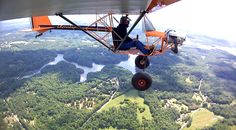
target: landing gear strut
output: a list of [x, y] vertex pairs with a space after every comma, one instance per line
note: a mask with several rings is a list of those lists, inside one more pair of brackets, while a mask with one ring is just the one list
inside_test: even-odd
[[148, 89], [151, 85], [152, 83], [152, 79], [147, 73], [139, 72], [135, 74], [132, 79], [132, 84], [134, 88], [140, 91], [144, 91]]

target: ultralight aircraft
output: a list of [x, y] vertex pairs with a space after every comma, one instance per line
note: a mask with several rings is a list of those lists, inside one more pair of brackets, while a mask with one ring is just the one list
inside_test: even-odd
[[[135, 60], [135, 64], [137, 68], [142, 69], [143, 72], [139, 72], [134, 75], [132, 79], [132, 84], [135, 89], [142, 91], [146, 90], [152, 85], [152, 79], [144, 70], [150, 65], [149, 56], [154, 56], [162, 54], [170, 48], [174, 53], [178, 53], [178, 45], [182, 45], [186, 38], [186, 34], [180, 33], [174, 30], [168, 30], [164, 32], [158, 31], [155, 29], [151, 22], [147, 17], [146, 14], [155, 11], [180, 0], [18, 0], [14, 1], [8, 0], [0, 0], [0, 20], [7, 20], [11, 19], [27, 17], [31, 17], [32, 31], [38, 32], [37, 37], [41, 36], [45, 32], [53, 30], [80, 30], [107, 48], [111, 51], [116, 54], [131, 54], [138, 55]], [[154, 46], [153, 51], [149, 54], [144, 54], [140, 52], [137, 48], [131, 48], [127, 50], [121, 50], [119, 49], [129, 35], [141, 20], [142, 20], [145, 33], [146, 37], [146, 46]], [[120, 23], [114, 16], [116, 14], [121, 14], [124, 16], [128, 17], [128, 15], [138, 15], [138, 17], [130, 28], [127, 33], [123, 38], [118, 35], [115, 30], [116, 28], [114, 22]], [[71, 15], [76, 14], [81, 15], [85, 14], [104, 15], [101, 17], [99, 17], [89, 25], [84, 26], [78, 25], [65, 15]], [[70, 25], [52, 25], [50, 19], [47, 17], [50, 15], [55, 15], [67, 21]], [[153, 40], [148, 40], [151, 38]]]

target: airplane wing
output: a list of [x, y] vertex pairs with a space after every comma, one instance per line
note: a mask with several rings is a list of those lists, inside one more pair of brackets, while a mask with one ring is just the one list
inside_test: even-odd
[[109, 13], [120, 14], [126, 13], [133, 14], [138, 14], [142, 11], [148, 11], [157, 6], [158, 5], [168, 5], [178, 1], [180, 0], [0, 0], [0, 21], [5, 20], [27, 17], [36, 16], [44, 16], [53, 15], [56, 13], [61, 12], [65, 15], [74, 14], [105, 14]]

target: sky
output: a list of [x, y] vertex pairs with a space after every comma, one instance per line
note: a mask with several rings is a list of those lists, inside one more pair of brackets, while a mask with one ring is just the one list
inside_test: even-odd
[[[204, 35], [236, 42], [236, 21], [235, 14], [236, 10], [235, 6], [236, 4], [236, 0], [182, 0], [173, 4], [151, 13], [148, 15], [153, 24], [154, 24], [155, 28], [163, 31], [166, 29], [170, 29], [180, 30], [184, 32], [189, 33]], [[54, 17], [50, 17], [53, 24], [57, 24], [59, 20]], [[87, 16], [79, 18], [82, 21], [88, 21]], [[7, 21], [4, 26], [4, 24], [0, 22], [0, 30], [8, 23], [10, 25]], [[16, 22], [10, 24], [16, 23], [21, 21], [20, 19]], [[78, 19], [78, 16], [74, 16], [74, 18]], [[134, 19], [131, 21], [133, 22], [136, 20]], [[25, 19], [21, 19], [23, 20], [28, 21]], [[88, 20], [91, 21], [91, 19]]]
[[235, 4], [236, 6], [236, 0], [184, 0], [168, 6], [164, 8], [151, 13], [149, 17], [153, 23], [155, 27], [164, 28], [168, 27], [177, 29], [182, 30], [193, 33], [205, 35], [212, 36], [217, 38], [236, 41], [236, 19], [235, 15], [236, 11]]

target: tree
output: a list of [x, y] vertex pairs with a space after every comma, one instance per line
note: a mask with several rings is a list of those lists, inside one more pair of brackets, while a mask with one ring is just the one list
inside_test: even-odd
[[212, 126], [212, 127], [206, 128], [203, 130], [231, 130], [231, 128], [226, 124], [221, 122], [217, 122], [217, 123]]
[[6, 130], [7, 129], [7, 125], [1, 117], [1, 114], [0, 117], [0, 130]]
[[189, 121], [187, 123], [187, 128], [189, 128], [190, 127], [192, 122], [192, 118], [189, 118]]
[[208, 105], [205, 101], [203, 104], [204, 109], [205, 108], [209, 107], [208, 106]]

